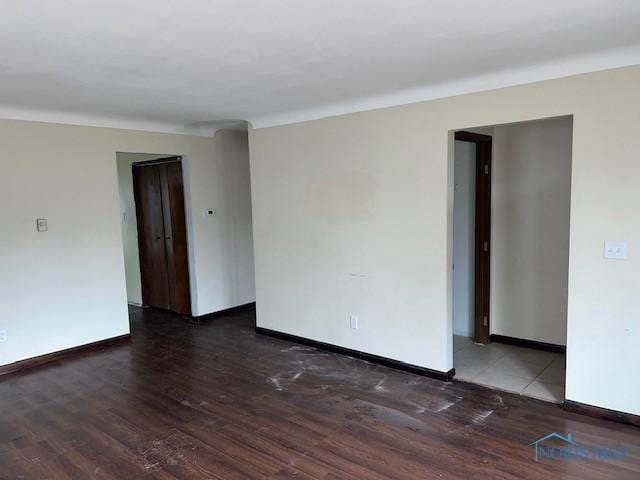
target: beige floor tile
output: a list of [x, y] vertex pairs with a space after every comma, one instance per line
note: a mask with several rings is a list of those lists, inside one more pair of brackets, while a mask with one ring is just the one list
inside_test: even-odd
[[460, 380], [471, 381], [474, 379], [488, 368], [490, 368], [484, 364], [476, 364], [454, 363], [454, 367], [456, 372], [455, 377]]
[[543, 400], [558, 403], [562, 402], [564, 399], [564, 386], [560, 385], [546, 383], [536, 380], [529, 385], [523, 390], [522, 394]]
[[558, 356], [554, 359], [550, 365], [550, 367], [556, 367], [564, 369], [566, 369], [566, 355], [564, 354], [558, 354]]
[[565, 385], [565, 368], [554, 364], [551, 364], [549, 367], [545, 368], [535, 380], [540, 382], [558, 385]]
[[520, 358], [528, 363], [534, 363], [542, 365], [545, 367], [552, 363], [552, 362], [558, 358], [559, 354], [543, 351], [521, 347], [514, 347], [509, 354]]
[[484, 363], [488, 366], [496, 362], [506, 354], [508, 350], [491, 348], [483, 345], [472, 344], [457, 352], [454, 355], [454, 363], [456, 359], [460, 362], [469, 364], [476, 363]]
[[502, 373], [496, 373], [491, 368], [474, 379], [474, 383], [478, 383], [484, 385], [515, 393], [519, 393], [523, 391], [531, 381], [531, 379]]
[[490, 350], [498, 352], [505, 353], [505, 354], [511, 352], [515, 347], [511, 345], [506, 344], [497, 342], [494, 342], [487, 345], [484, 345], [483, 347]]
[[453, 339], [454, 353], [458, 352], [467, 347], [473, 344], [473, 340], [469, 337], [462, 336], [458, 335], [454, 335]]
[[513, 346], [495, 342], [488, 345], [476, 345], [469, 337], [454, 336], [454, 364], [457, 379], [469, 381], [498, 389], [530, 396], [548, 401], [561, 402], [564, 398], [565, 366], [565, 355], [522, 347]]
[[489, 368], [497, 374], [501, 374], [515, 376], [529, 379], [529, 382], [533, 381], [546, 367], [538, 362], [528, 362], [519, 357], [510, 355], [506, 355]]

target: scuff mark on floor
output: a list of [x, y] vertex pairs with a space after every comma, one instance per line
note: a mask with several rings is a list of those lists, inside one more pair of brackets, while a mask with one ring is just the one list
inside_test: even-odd
[[472, 421], [477, 424], [479, 423], [483, 423], [490, 415], [494, 413], [494, 409], [490, 410], [489, 410], [482, 412], [481, 412], [475, 415]]
[[378, 392], [388, 392], [388, 390], [384, 385], [384, 383], [386, 379], [386, 375], [375, 385], [374, 390]]
[[[346, 381], [352, 384], [364, 384], [369, 383], [368, 374], [374, 366], [365, 362], [347, 357], [343, 358], [336, 357], [344, 367], [344, 369], [337, 369], [326, 364], [317, 357], [321, 356], [334, 355], [326, 352], [317, 353], [314, 349], [308, 349], [313, 351], [309, 353], [304, 353], [305, 358], [291, 361], [286, 369], [271, 374], [266, 381], [276, 387], [277, 391], [285, 391], [304, 374], [311, 373], [313, 378], [317, 381], [318, 387], [324, 390], [334, 385], [342, 386]], [[373, 387], [376, 391], [383, 392], [389, 391], [383, 386], [386, 376], [382, 381]]]
[[443, 400], [441, 404], [435, 408], [430, 411], [434, 413], [439, 413], [449, 409], [451, 407], [457, 403], [452, 401], [447, 400]]
[[312, 347], [298, 346], [291, 346], [280, 350], [281, 352], [296, 351], [312, 351], [316, 350], [316, 349]]
[[274, 376], [269, 378], [269, 382], [275, 386], [277, 391], [284, 391], [285, 389], [281, 384], [280, 380], [278, 377]]
[[186, 440], [173, 433], [164, 439], [157, 439], [152, 441], [148, 447], [138, 449], [138, 453], [142, 457], [144, 470], [152, 470], [158, 467], [165, 466], [171, 466], [176, 465], [184, 460], [185, 456], [182, 452], [186, 449], [195, 450], [195, 448], [190, 441]]
[[419, 414], [425, 413], [427, 409], [426, 406], [410, 400], [409, 403], [413, 406], [415, 407], [415, 412]]

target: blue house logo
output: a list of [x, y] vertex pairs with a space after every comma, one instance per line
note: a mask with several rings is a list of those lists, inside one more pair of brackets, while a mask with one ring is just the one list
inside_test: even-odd
[[557, 448], [558, 447], [553, 447], [545, 448], [544, 446], [540, 445], [547, 440], [554, 438], [559, 439], [563, 441], [567, 444], [574, 445], [572, 438], [572, 433], [568, 433], [565, 437], [552, 431], [552, 433], [540, 438], [529, 444], [529, 446], [534, 446], [534, 459], [537, 463], [541, 456], [549, 456], [549, 449]]
[[[616, 447], [612, 445], [598, 446], [593, 446], [589, 447], [581, 445], [575, 442], [571, 433], [563, 435], [553, 432], [536, 440], [528, 445], [534, 447], [534, 453], [533, 457], [534, 461], [538, 462], [545, 458], [556, 460], [588, 460], [627, 459], [627, 449], [622, 443]], [[544, 443], [554, 439], [559, 440], [561, 445], [557, 445], [557, 441], [552, 445]]]

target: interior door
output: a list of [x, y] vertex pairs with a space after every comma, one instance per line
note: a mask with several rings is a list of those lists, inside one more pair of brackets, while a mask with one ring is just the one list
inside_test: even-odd
[[133, 170], [134, 193], [136, 206], [139, 251], [142, 287], [142, 298], [144, 304], [165, 309], [170, 309], [170, 300], [165, 241], [165, 232], [160, 174], [160, 169], [156, 166], [140, 166], [134, 165]]
[[169, 288], [171, 310], [184, 314], [190, 314], [191, 310], [188, 265], [187, 240], [182, 170], [180, 162], [172, 162], [161, 165], [161, 171], [160, 176], [162, 188], [166, 253]]

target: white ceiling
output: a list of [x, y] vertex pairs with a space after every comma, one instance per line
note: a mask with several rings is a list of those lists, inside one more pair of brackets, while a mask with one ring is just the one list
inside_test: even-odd
[[1, 0], [0, 5], [0, 117], [207, 134], [232, 120], [248, 120], [256, 127], [303, 120], [609, 68], [640, 63], [640, 0], [171, 0]]

